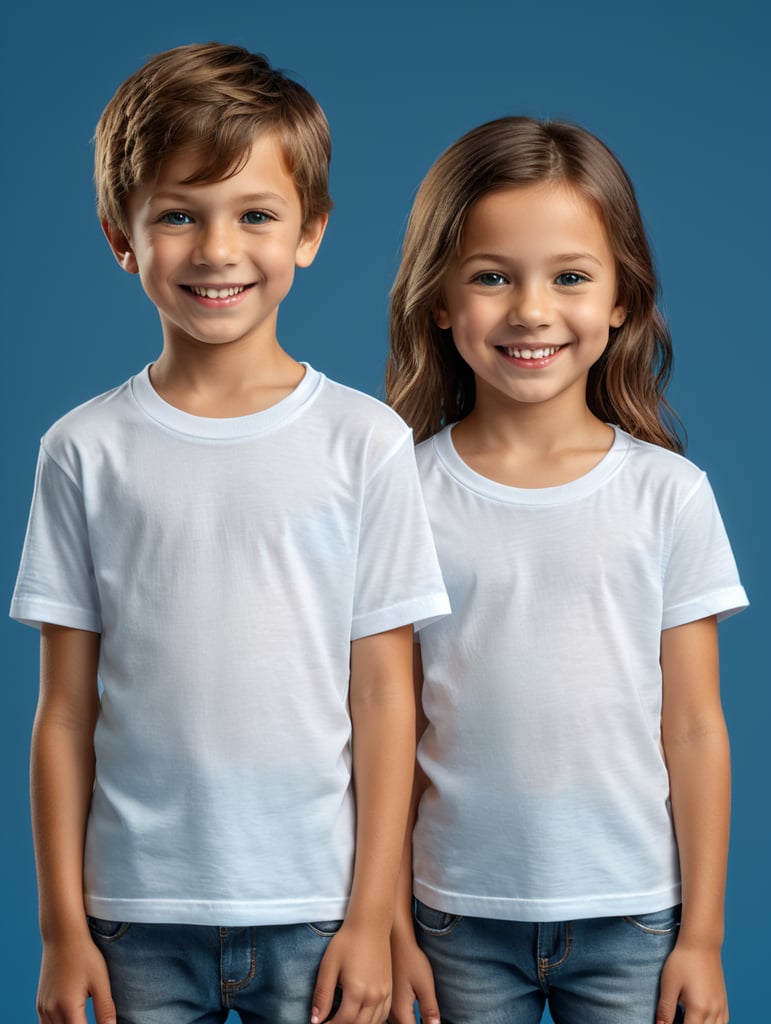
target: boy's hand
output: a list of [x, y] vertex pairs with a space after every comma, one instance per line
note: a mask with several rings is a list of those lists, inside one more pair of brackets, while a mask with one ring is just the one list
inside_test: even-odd
[[86, 1005], [91, 996], [97, 1024], [116, 1024], [117, 1016], [111, 993], [108, 973], [104, 959], [88, 934], [84, 939], [44, 943], [37, 1002], [38, 1013], [41, 1024], [87, 1024]]
[[388, 931], [381, 931], [344, 922], [330, 943], [320, 965], [312, 1002], [311, 1024], [320, 1024], [327, 1019], [332, 1009], [335, 990], [338, 985], [342, 991], [342, 1002], [331, 1020], [338, 1024], [383, 1024], [388, 1016], [391, 997], [391, 967]]
[[660, 995], [655, 1020], [656, 1024], [670, 1024], [674, 1021], [678, 1002], [684, 1007], [686, 1024], [728, 1024], [729, 1018], [726, 991], [719, 949], [683, 946], [678, 942], [665, 964], [660, 980]]
[[392, 934], [393, 994], [389, 1018], [390, 1024], [416, 1024], [414, 1004], [417, 999], [421, 1020], [426, 1024], [441, 1024], [432, 970], [428, 958], [413, 939], [399, 940]]

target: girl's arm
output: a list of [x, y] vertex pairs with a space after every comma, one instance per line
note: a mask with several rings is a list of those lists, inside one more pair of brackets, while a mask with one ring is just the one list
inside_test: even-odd
[[[393, 997], [389, 1020], [394, 1024], [415, 1024], [414, 1004], [417, 999], [421, 1019], [428, 1024], [439, 1024], [440, 1018], [431, 967], [428, 959], [416, 942], [412, 909], [413, 872], [412, 867], [412, 836], [420, 799], [428, 784], [428, 780], [417, 764], [397, 889], [397, 899], [391, 941], [393, 969]], [[427, 725], [422, 704], [423, 671], [420, 645], [416, 643], [413, 647], [413, 671], [416, 713], [416, 743], [420, 739]]]
[[357, 815], [355, 860], [351, 895], [345, 921], [329, 945], [321, 963], [313, 997], [312, 1022], [324, 1021], [331, 1009], [336, 985], [342, 989], [342, 1003], [332, 1019], [338, 1024], [380, 1024], [388, 1017], [391, 995], [390, 933], [393, 921], [396, 886], [413, 775], [414, 755], [414, 705], [411, 671], [412, 625], [355, 640], [351, 646], [350, 707], [353, 729], [353, 776]]
[[115, 1024], [116, 1017], [105, 962], [90, 936], [85, 914], [83, 892], [84, 837], [94, 778], [93, 736], [99, 705], [97, 670], [100, 634], [53, 625], [43, 625], [41, 633], [41, 676], [39, 700], [33, 730], [31, 757], [31, 808], [37, 872], [43, 952], [38, 997], [38, 1014], [43, 1024], [86, 1024], [85, 1006], [90, 995], [98, 1024]]
[[729, 743], [719, 695], [719, 668], [716, 617], [710, 617], [662, 632], [661, 660], [663, 684], [662, 739], [670, 779], [671, 801], [682, 876], [682, 920], [677, 943], [662, 972], [656, 1024], [672, 1024], [678, 1002], [684, 1006], [688, 1024], [726, 1024], [729, 1016], [721, 960], [721, 949], [724, 928], [723, 915], [729, 827], [730, 787]]

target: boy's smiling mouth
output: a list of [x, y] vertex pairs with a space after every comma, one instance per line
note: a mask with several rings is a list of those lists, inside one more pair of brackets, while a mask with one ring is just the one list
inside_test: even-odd
[[250, 285], [213, 286], [207, 285], [200, 286], [182, 285], [183, 289], [201, 298], [218, 299], [222, 299], [231, 298], [244, 292]]

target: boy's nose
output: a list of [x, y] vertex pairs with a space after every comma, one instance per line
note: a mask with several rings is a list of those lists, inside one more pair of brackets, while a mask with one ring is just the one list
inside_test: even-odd
[[237, 231], [225, 225], [214, 224], [202, 227], [197, 236], [193, 256], [193, 262], [198, 265], [215, 266], [229, 265], [237, 262], [238, 254]]

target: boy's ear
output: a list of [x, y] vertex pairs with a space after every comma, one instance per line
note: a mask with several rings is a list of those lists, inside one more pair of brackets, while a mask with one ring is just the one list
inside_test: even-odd
[[308, 222], [302, 231], [295, 258], [295, 265], [301, 268], [305, 268], [311, 265], [319, 248], [328, 223], [328, 214], [324, 213]]
[[101, 225], [111, 249], [120, 266], [129, 273], [136, 274], [140, 271], [130, 242], [120, 229], [103, 219]]

